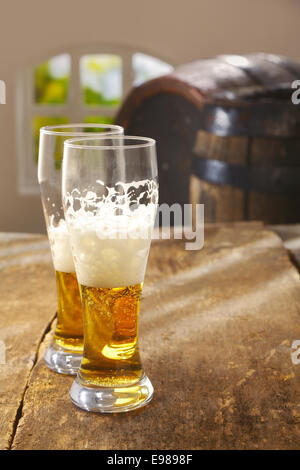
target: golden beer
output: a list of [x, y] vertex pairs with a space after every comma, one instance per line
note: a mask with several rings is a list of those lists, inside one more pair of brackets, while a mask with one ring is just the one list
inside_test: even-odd
[[112, 288], [97, 288], [80, 285], [82, 300], [85, 339], [83, 357], [79, 374], [79, 379], [83, 380], [86, 386], [107, 386], [114, 387], [132, 384], [139, 381], [143, 374], [138, 345], [138, 326], [140, 302], [142, 290], [142, 283], [131, 286]]
[[142, 366], [138, 343], [138, 327], [141, 296], [155, 219], [158, 195], [157, 176], [157, 165], [154, 140], [141, 137], [116, 136], [109, 138], [92, 138], [66, 141], [63, 162], [63, 195], [64, 211], [82, 302], [84, 337], [84, 346], [81, 364], [70, 391], [71, 400], [78, 407], [85, 410], [104, 413], [126, 412], [143, 406], [150, 402], [153, 395], [153, 387]]
[[57, 322], [54, 338], [54, 343], [59, 346], [65, 349], [80, 353], [83, 348], [83, 325], [81, 301], [79, 289], [76, 274], [56, 271], [56, 276], [58, 299]]

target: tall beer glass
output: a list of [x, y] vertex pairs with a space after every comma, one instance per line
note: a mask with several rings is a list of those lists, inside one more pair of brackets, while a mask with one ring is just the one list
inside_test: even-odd
[[156, 213], [158, 198], [157, 167], [155, 140], [139, 137], [118, 136], [109, 138], [72, 139], [65, 142], [63, 166], [63, 197], [66, 221], [69, 230], [76, 271], [81, 293], [84, 324], [84, 351], [80, 369], [70, 391], [71, 400], [79, 407], [88, 411], [109, 412], [129, 411], [147, 404], [152, 399], [153, 389], [150, 381], [144, 372], [140, 358], [138, 342], [138, 327], [140, 300]]
[[57, 324], [53, 344], [46, 350], [45, 359], [47, 366], [60, 373], [75, 374], [80, 365], [83, 347], [83, 328], [81, 302], [69, 240], [62, 205], [61, 182], [61, 164], [63, 152], [63, 144], [66, 139], [72, 137], [83, 137], [92, 132], [96, 135], [116, 135], [123, 134], [122, 127], [97, 124], [71, 124], [45, 127], [40, 130], [40, 138], [38, 172], [38, 178], [40, 186], [42, 202], [51, 249], [53, 262], [56, 275], [58, 302], [57, 311]]

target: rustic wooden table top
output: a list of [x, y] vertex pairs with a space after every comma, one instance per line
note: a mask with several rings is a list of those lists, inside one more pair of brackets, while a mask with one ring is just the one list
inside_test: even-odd
[[47, 239], [39, 235], [0, 234], [0, 284], [1, 296], [0, 339], [6, 345], [6, 364], [0, 364], [0, 449], [31, 449], [285, 449], [300, 448], [300, 367], [291, 362], [291, 343], [300, 338], [300, 278], [296, 267], [297, 243], [300, 239], [300, 227], [292, 233], [282, 227], [275, 228], [292, 250], [296, 247], [294, 261], [289, 255], [278, 235], [256, 223], [212, 226], [206, 228], [204, 250], [186, 252], [183, 241], [155, 241], [152, 245], [141, 308], [140, 346], [144, 366], [155, 388], [154, 400], [146, 407], [128, 414], [100, 415], [81, 411], [70, 402], [68, 393], [73, 378], [59, 375], [47, 369], [43, 362], [43, 354], [53, 332], [56, 303], [54, 276]]

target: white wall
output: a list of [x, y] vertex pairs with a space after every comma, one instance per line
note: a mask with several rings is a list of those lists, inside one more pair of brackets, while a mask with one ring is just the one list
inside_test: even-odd
[[129, 0], [86, 0], [81, 2], [77, 0], [0, 0], [0, 79], [5, 81], [7, 89], [6, 104], [0, 106], [0, 231], [23, 231], [32, 232], [45, 230], [39, 197], [17, 195], [17, 169], [15, 123], [16, 77], [18, 71], [74, 46], [92, 43], [112, 43], [128, 45], [147, 50], [155, 55], [168, 58], [176, 65], [197, 59], [223, 53], [243, 53], [257, 51], [272, 52], [294, 57], [299, 56], [299, 44], [300, 2], [296, 0]]

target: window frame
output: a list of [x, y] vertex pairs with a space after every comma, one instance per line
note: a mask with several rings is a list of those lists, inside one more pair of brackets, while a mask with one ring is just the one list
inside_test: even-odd
[[[134, 70], [132, 64], [132, 56], [138, 52], [154, 57], [173, 65], [170, 61], [138, 48], [105, 44], [91, 44], [70, 49], [57, 51], [37, 60], [37, 64], [44, 62], [57, 55], [65, 53], [70, 55], [71, 62], [69, 88], [65, 105], [35, 103], [34, 90], [34, 68], [36, 64], [25, 69], [17, 76], [16, 121], [17, 156], [18, 166], [18, 193], [22, 195], [39, 195], [39, 188], [37, 180], [37, 167], [34, 161], [33, 117], [66, 117], [70, 119], [70, 123], [75, 122], [84, 122], [85, 118], [91, 115], [114, 117], [117, 113], [125, 98], [133, 87], [134, 79]], [[121, 56], [122, 64], [122, 98], [119, 106], [89, 106], [84, 103], [82, 97], [82, 90], [80, 80], [80, 60], [83, 55], [108, 54]]]

